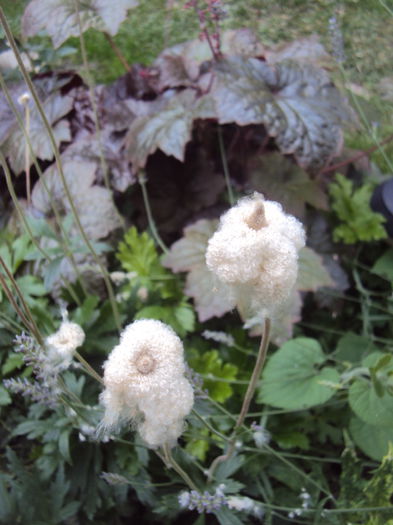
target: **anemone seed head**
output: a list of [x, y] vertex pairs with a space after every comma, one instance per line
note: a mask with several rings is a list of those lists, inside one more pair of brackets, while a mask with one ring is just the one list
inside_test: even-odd
[[231, 288], [234, 296], [238, 298], [252, 291], [250, 302], [258, 304], [258, 308], [273, 312], [276, 307], [288, 298], [296, 282], [298, 267], [298, 251], [305, 245], [305, 233], [302, 225], [296, 218], [285, 213], [279, 203], [264, 200], [262, 195], [256, 193], [251, 197], [243, 198], [220, 218], [219, 228], [209, 240], [206, 255], [206, 265], [225, 284]]

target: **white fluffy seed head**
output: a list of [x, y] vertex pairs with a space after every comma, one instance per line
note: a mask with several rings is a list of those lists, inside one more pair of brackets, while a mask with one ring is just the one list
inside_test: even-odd
[[113, 350], [104, 365], [104, 378], [105, 386], [115, 391], [122, 391], [125, 395], [129, 394], [138, 397], [142, 396], [159, 388], [163, 394], [171, 387], [174, 377], [181, 377], [184, 373], [183, 345], [181, 341], [171, 328], [156, 320], [139, 320], [127, 326], [121, 335], [120, 342]]
[[182, 342], [170, 327], [159, 321], [153, 320], [139, 320], [126, 327], [121, 336], [120, 343], [114, 348], [104, 366], [104, 378], [105, 390], [100, 397], [105, 409], [105, 413], [102, 428], [114, 429], [123, 423], [133, 421], [142, 437], [150, 447], [154, 447], [166, 444], [173, 446], [182, 432], [184, 424], [183, 419], [190, 411], [193, 404], [193, 391], [191, 385], [184, 377], [185, 367]]
[[258, 307], [271, 312], [289, 296], [296, 282], [298, 253], [305, 243], [305, 234], [302, 224], [292, 216], [285, 214], [280, 204], [272, 201], [264, 201], [262, 195], [256, 193], [251, 197], [241, 199], [238, 203], [221, 217], [219, 228], [209, 241], [206, 254], [206, 262], [209, 269], [214, 272], [221, 281], [231, 287], [234, 295], [238, 301], [245, 293], [252, 295], [251, 302], [258, 303]]
[[49, 355], [53, 354], [63, 358], [67, 358], [71, 357], [77, 348], [82, 345], [85, 339], [85, 334], [82, 328], [78, 324], [63, 320], [58, 331], [46, 338], [46, 344], [48, 349]]

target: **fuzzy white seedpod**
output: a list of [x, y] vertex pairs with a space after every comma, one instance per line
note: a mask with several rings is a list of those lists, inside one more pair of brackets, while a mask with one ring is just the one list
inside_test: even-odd
[[298, 251], [305, 245], [305, 234], [302, 224], [292, 216], [285, 214], [280, 204], [272, 201], [265, 201], [262, 195], [255, 193], [252, 197], [244, 198], [221, 217], [219, 228], [208, 242], [206, 261], [208, 268], [216, 274], [219, 279], [230, 287], [238, 303], [244, 301], [245, 295], [252, 304], [252, 309], [264, 310], [269, 314], [289, 297], [296, 282], [298, 265]]
[[193, 389], [184, 376], [185, 369], [183, 343], [171, 328], [158, 320], [138, 320], [131, 324], [122, 332], [119, 345], [114, 348], [104, 366], [104, 378], [105, 390], [101, 396], [101, 401], [105, 409], [104, 418], [100, 428], [113, 430], [125, 422], [133, 422], [148, 445], [154, 447], [166, 444], [173, 446], [182, 432], [184, 424], [183, 419], [191, 410], [193, 403]]
[[49, 336], [45, 339], [49, 361], [61, 361], [65, 368], [67, 364], [70, 364], [75, 351], [78, 347], [82, 345], [85, 339], [85, 334], [82, 328], [76, 323], [67, 321], [63, 321], [60, 326], [57, 332]]

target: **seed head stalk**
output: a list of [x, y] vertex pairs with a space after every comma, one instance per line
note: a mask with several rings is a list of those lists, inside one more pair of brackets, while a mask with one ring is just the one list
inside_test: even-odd
[[208, 473], [208, 478], [210, 482], [213, 478], [214, 472], [219, 464], [229, 459], [233, 454], [235, 450], [236, 436], [238, 431], [243, 424], [251, 403], [266, 357], [269, 342], [271, 322], [269, 318], [266, 318], [264, 324], [264, 331], [262, 336], [257, 358], [251, 378], [243, 401], [242, 407], [232, 433], [226, 453], [214, 459], [210, 467]]

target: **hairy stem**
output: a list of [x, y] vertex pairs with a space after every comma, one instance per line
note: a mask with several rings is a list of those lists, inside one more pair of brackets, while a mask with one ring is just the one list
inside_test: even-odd
[[249, 409], [250, 404], [254, 395], [257, 384], [266, 358], [269, 341], [271, 322], [269, 318], [266, 318], [264, 324], [264, 331], [262, 336], [257, 358], [251, 378], [243, 401], [242, 407], [233, 430], [230, 440], [228, 448], [225, 454], [217, 457], [211, 464], [208, 474], [209, 482], [213, 479], [214, 473], [219, 464], [229, 459], [234, 453], [236, 445], [236, 438], [238, 430], [243, 424]]
[[188, 475], [175, 460], [168, 445], [166, 444], [162, 447], [165, 459], [168, 465], [174, 469], [190, 488], [190, 489], [199, 492], [197, 487]]

